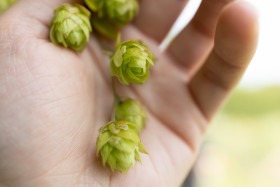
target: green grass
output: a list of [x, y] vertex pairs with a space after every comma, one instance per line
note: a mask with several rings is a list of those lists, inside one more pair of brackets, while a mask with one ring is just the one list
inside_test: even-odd
[[197, 174], [197, 187], [268, 187], [280, 187], [280, 87], [270, 87], [264, 89], [252, 91], [244, 90], [236, 90], [225, 106], [223, 111], [215, 118], [204, 142], [200, 159], [198, 159], [198, 165], [195, 170]]
[[242, 90], [240, 89], [234, 92], [225, 106], [223, 112], [224, 112], [229, 115], [240, 116], [240, 117], [244, 116], [249, 117], [256, 117], [261, 115], [265, 115], [273, 112], [280, 111], [280, 87], [274, 86], [276, 87], [271, 87], [255, 91], [253, 90]]

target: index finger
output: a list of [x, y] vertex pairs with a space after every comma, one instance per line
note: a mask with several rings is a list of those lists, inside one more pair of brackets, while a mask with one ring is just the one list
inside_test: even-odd
[[171, 0], [141, 0], [139, 1], [140, 5], [139, 13], [134, 22], [134, 25], [142, 32], [148, 36], [148, 37], [153, 39], [158, 42], [161, 42], [164, 38], [170, 29], [181, 12], [188, 1], [189, 0], [175, 0], [177, 1]]

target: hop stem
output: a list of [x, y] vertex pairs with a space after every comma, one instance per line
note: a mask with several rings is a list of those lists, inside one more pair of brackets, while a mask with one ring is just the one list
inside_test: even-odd
[[114, 96], [114, 102], [113, 109], [114, 107], [113, 112], [111, 118], [112, 122], [113, 121], [117, 120], [115, 118], [115, 111], [116, 107], [120, 102], [120, 98], [116, 91], [115, 80], [113, 76], [112, 79], [112, 88]]
[[119, 102], [120, 100], [120, 98], [116, 91], [115, 80], [113, 76], [112, 78], [112, 88], [115, 99], [116, 100]]

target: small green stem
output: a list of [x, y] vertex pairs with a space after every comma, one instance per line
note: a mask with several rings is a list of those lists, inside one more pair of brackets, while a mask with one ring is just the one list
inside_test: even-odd
[[116, 91], [115, 82], [115, 80], [113, 76], [112, 79], [112, 88], [115, 99], [115, 100], [120, 101], [120, 97], [118, 95]]
[[113, 111], [111, 118], [112, 121], [115, 121], [115, 109], [118, 104], [119, 104], [120, 100], [120, 98], [116, 91], [115, 82], [115, 80], [113, 76], [112, 79], [112, 88], [114, 96], [114, 100]]

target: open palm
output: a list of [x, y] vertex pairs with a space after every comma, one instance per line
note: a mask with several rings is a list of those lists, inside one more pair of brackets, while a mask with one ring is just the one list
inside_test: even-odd
[[189, 171], [194, 161], [202, 137], [209, 121], [244, 72], [254, 53], [257, 39], [257, 19], [254, 10], [246, 3], [227, 0], [204, 0], [195, 18], [174, 41], [166, 52], [160, 53], [158, 47], [164, 37], [186, 2], [170, 0], [140, 0], [140, 12], [134, 23], [126, 27], [122, 34], [123, 40], [136, 39], [144, 41], [155, 54], [158, 62], [152, 70], [149, 80], [145, 85], [125, 87], [117, 84], [117, 90], [120, 95], [127, 96], [140, 100], [146, 107], [148, 114], [147, 126], [143, 131], [140, 137], [150, 155], [142, 155], [142, 164], [137, 163], [127, 174], [111, 173], [110, 168], [103, 168], [100, 161], [96, 156], [95, 144], [99, 128], [110, 120], [113, 101], [108, 57], [104, 55], [94, 36], [81, 54], [54, 45], [48, 40], [49, 24], [53, 14], [53, 9], [64, 3], [74, 3], [66, 0], [20, 0], [13, 7], [0, 16], [0, 185], [19, 186], [179, 186]]

